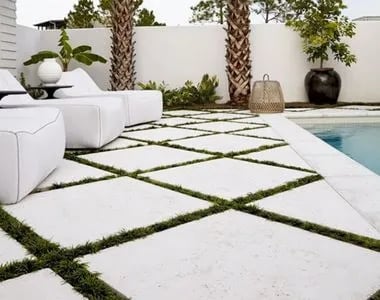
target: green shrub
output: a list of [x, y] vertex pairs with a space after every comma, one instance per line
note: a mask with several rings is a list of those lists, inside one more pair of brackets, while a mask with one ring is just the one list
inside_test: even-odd
[[183, 87], [173, 89], [169, 89], [167, 84], [164, 82], [159, 83], [151, 81], [147, 83], [138, 83], [139, 87], [144, 90], [158, 90], [162, 92], [165, 107], [180, 107], [194, 105], [203, 105], [213, 103], [217, 100], [221, 99], [221, 97], [217, 95], [216, 90], [219, 84], [219, 82], [216, 76], [211, 77], [206, 73], [202, 78], [201, 82], [196, 85], [191, 81], [186, 81]]
[[25, 89], [32, 98], [37, 99], [38, 99], [44, 95], [44, 91], [41, 89], [31, 89], [31, 85], [27, 83], [27, 81], [24, 73], [22, 72], [21, 71], [19, 81], [20, 83]]

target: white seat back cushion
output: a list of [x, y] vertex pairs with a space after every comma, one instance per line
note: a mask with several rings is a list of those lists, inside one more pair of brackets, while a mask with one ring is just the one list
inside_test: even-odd
[[[7, 91], [5, 90], [16, 91], [25, 91], [24, 87], [20, 84], [16, 78], [7, 70], [3, 69], [0, 69], [0, 90]], [[29, 96], [31, 95], [26, 94], [24, 95], [13, 95], [4, 97], [0, 102], [0, 106], [2, 104], [25, 104], [30, 102], [34, 100]]]
[[78, 68], [72, 71], [63, 72], [62, 76], [58, 83], [60, 85], [73, 85], [73, 88], [62, 89], [58, 90], [55, 94], [56, 98], [78, 97], [82, 97], [82, 96], [98, 94], [103, 92], [92, 79], [87, 72], [80, 68]]

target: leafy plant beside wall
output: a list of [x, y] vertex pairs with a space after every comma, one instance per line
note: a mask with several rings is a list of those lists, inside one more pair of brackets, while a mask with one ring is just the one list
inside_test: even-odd
[[319, 62], [319, 68], [312, 69], [306, 76], [305, 81], [305, 85], [310, 102], [317, 104], [335, 104], [339, 96], [341, 85], [341, 80], [339, 75], [333, 68], [324, 68], [324, 63], [329, 60], [329, 55], [332, 54], [334, 59], [348, 66], [350, 66], [357, 61], [355, 55], [351, 53], [349, 45], [341, 40], [344, 38], [352, 38], [355, 34], [355, 24], [346, 17], [342, 15], [342, 11], [347, 7], [342, 0], [288, 0], [295, 14], [289, 15], [286, 24], [298, 32], [303, 42], [303, 50], [310, 62]]
[[173, 89], [169, 89], [167, 84], [165, 82], [159, 83], [151, 81], [147, 83], [138, 83], [139, 87], [144, 90], [160, 90], [163, 94], [164, 106], [168, 108], [175, 107], [179, 107], [195, 105], [199, 105], [214, 104], [216, 101], [221, 99], [221, 97], [217, 95], [216, 90], [219, 84], [219, 82], [216, 76], [211, 77], [207, 74], [204, 74], [200, 82], [196, 85], [191, 81], [186, 81], [183, 87]]
[[70, 43], [70, 39], [65, 29], [61, 29], [60, 37], [58, 45], [61, 47], [59, 53], [47, 50], [41, 51], [34, 55], [32, 55], [30, 59], [24, 62], [25, 66], [36, 64], [43, 61], [44, 59], [53, 58], [57, 58], [60, 62], [64, 71], [67, 71], [69, 65], [72, 60], [75, 60], [88, 66], [92, 65], [95, 62], [105, 63], [108, 61], [106, 59], [99, 55], [92, 53], [92, 47], [87, 45], [81, 45], [74, 48]]

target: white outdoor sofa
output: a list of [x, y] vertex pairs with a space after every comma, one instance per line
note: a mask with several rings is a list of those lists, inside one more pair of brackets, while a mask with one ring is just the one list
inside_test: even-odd
[[[74, 149], [93, 148], [99, 148], [119, 137], [124, 129], [125, 122], [124, 105], [123, 101], [117, 97], [98, 97], [45, 100], [35, 100], [28, 95], [12, 95], [4, 98], [0, 103], [0, 107], [6, 108], [29, 107], [53, 107], [57, 108], [62, 112], [64, 119], [66, 135], [66, 148]], [[0, 70], [0, 90], [25, 90], [12, 74], [5, 70]]]
[[125, 107], [126, 122], [125, 126], [128, 126], [155, 121], [161, 119], [163, 110], [163, 97], [161, 91], [151, 90], [136, 90], [114, 91], [104, 91], [100, 89], [88, 74], [87, 72], [80, 68], [68, 72], [64, 72], [58, 84], [67, 85], [73, 85], [72, 88], [58, 90], [55, 94], [55, 97], [60, 98], [82, 97], [103, 96], [117, 96], [123, 99]]
[[65, 147], [65, 137], [63, 116], [60, 110], [53, 108], [42, 108], [35, 108], [0, 109], [0, 204], [13, 204], [19, 202], [45, 179], [59, 164], [63, 158]]

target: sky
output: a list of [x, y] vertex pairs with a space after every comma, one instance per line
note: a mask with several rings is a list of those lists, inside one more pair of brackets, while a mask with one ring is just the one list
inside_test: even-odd
[[[22, 25], [31, 26], [36, 23], [52, 19], [63, 19], [78, 0], [17, 0], [17, 9], [18, 23]], [[159, 22], [164, 22], [168, 25], [187, 25], [191, 15], [190, 6], [194, 5], [200, 1], [198, 0], [144, 0], [144, 5], [142, 6], [154, 11], [156, 18]], [[354, 18], [366, 15], [380, 15], [380, 0], [344, 0], [349, 7], [345, 13], [351, 18]], [[260, 22], [260, 18], [256, 18], [254, 22]], [[94, 0], [94, 4], [98, 4], [98, 0]]]

